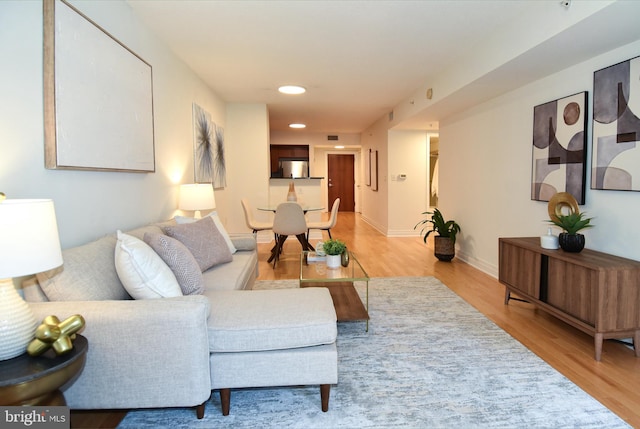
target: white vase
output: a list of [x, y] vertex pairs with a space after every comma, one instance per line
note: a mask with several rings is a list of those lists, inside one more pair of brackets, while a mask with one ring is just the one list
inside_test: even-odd
[[332, 269], [339, 268], [341, 265], [341, 255], [327, 255], [326, 258], [326, 263], [327, 267]]
[[287, 195], [287, 201], [292, 202], [297, 202], [297, 196], [295, 191], [295, 187], [293, 182], [290, 182]]
[[26, 352], [27, 345], [33, 339], [37, 324], [36, 320], [28, 304], [20, 297], [15, 288], [11, 279], [0, 280], [0, 361], [10, 359]]

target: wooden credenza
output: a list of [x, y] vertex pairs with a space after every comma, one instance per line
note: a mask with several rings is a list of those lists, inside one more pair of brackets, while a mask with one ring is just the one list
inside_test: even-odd
[[594, 337], [595, 358], [598, 362], [601, 358], [603, 340], [610, 338], [633, 338], [636, 357], [640, 357], [640, 262], [587, 249], [579, 253], [571, 253], [560, 250], [549, 250], [541, 247], [539, 237], [499, 238], [499, 281], [505, 285], [505, 305], [510, 301], [512, 292], [546, 312]]

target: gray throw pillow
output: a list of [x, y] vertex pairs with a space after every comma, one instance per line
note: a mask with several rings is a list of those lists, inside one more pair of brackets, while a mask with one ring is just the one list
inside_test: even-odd
[[116, 236], [108, 235], [90, 243], [63, 250], [64, 265], [55, 269], [37, 274], [37, 280], [49, 301], [77, 301], [118, 300], [131, 299], [121, 282], [115, 269], [115, 261], [114, 250], [116, 246]]
[[217, 229], [213, 220], [209, 217], [205, 217], [197, 222], [165, 227], [164, 230], [167, 235], [176, 239], [183, 243], [192, 254], [196, 260], [202, 272], [216, 265], [232, 261], [233, 257], [222, 235]]
[[162, 234], [150, 232], [144, 233], [144, 240], [161, 258], [168, 266], [174, 274], [182, 291], [183, 295], [203, 294], [204, 290], [204, 280], [198, 264], [194, 257], [184, 244], [177, 240], [168, 236]]

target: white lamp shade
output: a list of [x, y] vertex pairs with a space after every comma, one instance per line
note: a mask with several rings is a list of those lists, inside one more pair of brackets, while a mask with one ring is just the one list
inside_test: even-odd
[[53, 201], [49, 200], [9, 199], [0, 202], [0, 279], [10, 278], [34, 274], [57, 267], [63, 264]]
[[184, 210], [205, 210], [214, 209], [216, 206], [213, 188], [212, 184], [186, 184], [180, 186], [179, 209]]

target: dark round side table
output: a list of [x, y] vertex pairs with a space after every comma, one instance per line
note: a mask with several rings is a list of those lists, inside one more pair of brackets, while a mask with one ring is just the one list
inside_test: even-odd
[[60, 388], [76, 377], [82, 370], [85, 362], [88, 345], [87, 339], [78, 334], [73, 342], [73, 349], [65, 354], [58, 356], [51, 349], [41, 356], [33, 357], [25, 353], [18, 357], [0, 362], [0, 405], [30, 405], [65, 406], [66, 402]]

